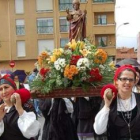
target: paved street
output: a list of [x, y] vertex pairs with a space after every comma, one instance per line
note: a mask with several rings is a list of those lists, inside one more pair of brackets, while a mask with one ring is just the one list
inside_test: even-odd
[[[38, 118], [38, 119], [41, 124], [41, 125], [43, 129], [44, 121], [44, 117], [42, 117]], [[43, 140], [41, 139], [42, 137], [42, 132], [41, 130], [41, 134], [38, 140]]]

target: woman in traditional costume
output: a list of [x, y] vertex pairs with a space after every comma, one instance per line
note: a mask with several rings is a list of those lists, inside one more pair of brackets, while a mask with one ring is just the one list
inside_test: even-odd
[[116, 97], [115, 99], [113, 95], [111, 99], [109, 99], [107, 95], [113, 91], [109, 88], [107, 88], [104, 92], [104, 102], [105, 102], [104, 106], [99, 112], [95, 118], [94, 128], [96, 133], [100, 135], [107, 131], [107, 134], [108, 140], [140, 140], [140, 131], [139, 133], [140, 127], [140, 95], [132, 92], [132, 89], [135, 84], [136, 80], [136, 70], [130, 65], [123, 65], [117, 69], [115, 73], [114, 78], [115, 87], [117, 88], [118, 92]]
[[100, 97], [77, 97], [75, 102], [74, 103], [74, 112], [72, 116], [72, 118], [75, 124], [77, 130], [77, 134], [79, 138], [79, 140], [95, 140], [96, 135], [93, 128], [93, 124], [94, 122], [95, 116], [98, 112], [100, 108], [100, 105], [102, 101], [102, 98]]
[[16, 84], [14, 82], [8, 75], [6, 75], [0, 78], [0, 97], [2, 100], [2, 102], [0, 104], [0, 140], [34, 140], [34, 137], [37, 136], [41, 127], [40, 123], [36, 120], [36, 115], [35, 115], [33, 106], [29, 100], [30, 98], [30, 93], [27, 89], [23, 89], [17, 90]]
[[73, 105], [70, 99], [64, 98], [56, 98], [54, 99], [40, 99], [40, 103], [39, 106], [45, 119], [44, 128], [43, 126], [43, 131], [42, 140], [78, 140], [78, 138], [75, 127], [74, 128], [74, 123], [73, 123], [71, 118], [71, 114], [73, 111]]

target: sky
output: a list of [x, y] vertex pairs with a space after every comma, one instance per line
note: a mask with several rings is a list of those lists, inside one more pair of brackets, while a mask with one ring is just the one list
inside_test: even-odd
[[[116, 0], [115, 10], [115, 14], [116, 30], [116, 46], [118, 47], [122, 47], [137, 48], [137, 36], [139, 31], [140, 33], [140, 7], [139, 9], [140, 4], [140, 0]], [[130, 24], [124, 25], [122, 24], [125, 23], [127, 22]]]

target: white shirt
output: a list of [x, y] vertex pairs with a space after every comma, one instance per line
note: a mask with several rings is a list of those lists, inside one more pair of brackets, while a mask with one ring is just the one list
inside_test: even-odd
[[[28, 139], [32, 137], [38, 136], [36, 135], [38, 134], [40, 129], [41, 129], [41, 125], [39, 121], [37, 119], [36, 121], [36, 116], [34, 112], [27, 112], [25, 110], [23, 114], [19, 116], [18, 121], [18, 126], [20, 130], [24, 137], [26, 137]], [[2, 119], [0, 122], [0, 136], [3, 134], [4, 130], [4, 123]]]
[[[66, 107], [69, 113], [73, 113], [74, 109], [73, 111], [73, 105], [71, 101], [67, 98], [63, 98], [64, 102], [65, 100]], [[53, 104], [54, 98], [52, 98], [51, 102], [51, 106], [49, 111], [48, 114], [49, 115], [51, 110], [53, 106]]]
[[[110, 109], [104, 106], [98, 113], [95, 118], [95, 121], [93, 126], [96, 133], [99, 135], [104, 134], [102, 133], [106, 132], [107, 128], [109, 113]], [[132, 102], [131, 100], [131, 96], [130, 98], [126, 100], [124, 100], [120, 99], [119, 100], [121, 100], [122, 104], [125, 104], [123, 103], [128, 101], [127, 100], [130, 101], [129, 103], [131, 102], [131, 107], [130, 105], [129, 110], [126, 111], [129, 111], [135, 108], [136, 104], [136, 101], [134, 93], [132, 93]], [[125, 113], [126, 109], [125, 111], [124, 107], [120, 106], [120, 104], [118, 100], [117, 98], [117, 111], [124, 111]]]

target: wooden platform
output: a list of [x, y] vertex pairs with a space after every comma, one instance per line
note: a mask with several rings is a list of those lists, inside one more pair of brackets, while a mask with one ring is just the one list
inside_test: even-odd
[[57, 89], [52, 92], [44, 94], [40, 93], [38, 92], [40, 91], [31, 91], [31, 94], [32, 98], [35, 98], [33, 99], [38, 98], [63, 98], [67, 97], [65, 98], [72, 97], [83, 97], [88, 96], [86, 97], [100, 96], [100, 92], [102, 87], [91, 87], [86, 91], [85, 91], [80, 87], [79, 87], [72, 89], [73, 88], [61, 89]]

